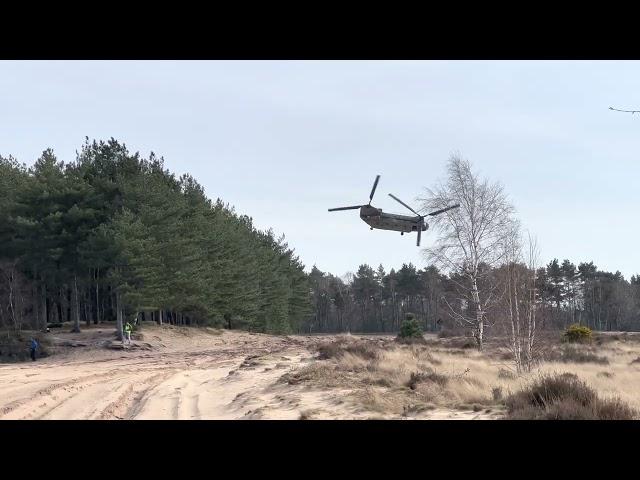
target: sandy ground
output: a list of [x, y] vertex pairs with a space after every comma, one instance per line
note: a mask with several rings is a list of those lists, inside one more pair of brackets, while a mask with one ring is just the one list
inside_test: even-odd
[[[370, 412], [350, 400], [351, 390], [320, 390], [301, 385], [291, 385], [278, 380], [286, 373], [316, 361], [312, 347], [318, 342], [328, 340], [330, 336], [273, 336], [247, 333], [148, 325], [142, 331], [142, 338], [125, 349], [112, 340], [114, 331], [103, 326], [87, 328], [80, 334], [53, 332], [49, 335], [59, 351], [52, 356], [28, 363], [0, 364], [0, 419], [301, 419], [343, 419], [394, 418], [393, 416]], [[446, 419], [486, 418], [479, 413], [433, 409], [421, 418]]]
[[340, 392], [311, 390], [300, 386], [293, 386], [277, 381], [285, 373], [313, 361], [313, 354], [307, 347], [327, 337], [281, 337], [239, 332], [219, 332], [163, 326], [144, 326], [142, 340], [133, 342], [132, 347], [121, 350], [109, 349], [119, 345], [112, 340], [113, 330], [103, 327], [86, 329], [80, 334], [51, 332], [51, 338], [61, 352], [35, 362], [0, 365], [0, 419], [299, 419], [303, 412], [313, 412], [313, 418], [368, 418], [367, 414], [340, 400]]

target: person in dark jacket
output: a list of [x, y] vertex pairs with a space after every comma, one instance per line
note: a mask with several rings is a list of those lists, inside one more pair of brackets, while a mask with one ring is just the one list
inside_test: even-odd
[[30, 353], [32, 361], [36, 361], [36, 352], [39, 346], [39, 345], [36, 339], [32, 337], [30, 341]]

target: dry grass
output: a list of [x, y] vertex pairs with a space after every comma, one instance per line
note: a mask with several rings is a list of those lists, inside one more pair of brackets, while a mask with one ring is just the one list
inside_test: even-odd
[[328, 388], [341, 386], [348, 381], [348, 377], [342, 372], [336, 369], [335, 366], [318, 363], [314, 363], [295, 371], [284, 374], [280, 379], [280, 383], [286, 383], [292, 385], [310, 383]]
[[434, 383], [439, 385], [444, 388], [449, 382], [449, 377], [445, 375], [438, 373], [429, 368], [427, 372], [412, 372], [409, 381], [407, 385], [411, 390], [415, 390], [419, 384], [430, 383]]
[[[602, 418], [607, 417], [607, 409], [615, 413], [624, 410], [625, 405], [632, 411], [640, 411], [640, 336], [627, 335], [609, 336], [603, 342], [598, 335], [592, 345], [561, 345], [559, 337], [550, 334], [545, 339], [545, 359], [532, 372], [517, 374], [505, 350], [500, 348], [498, 341], [491, 345], [482, 353], [467, 347], [473, 340], [463, 337], [440, 338], [428, 337], [425, 344], [409, 345], [398, 344], [391, 339], [368, 339], [346, 336], [319, 348], [322, 360], [283, 377], [284, 381], [352, 392], [351, 397], [360, 407], [377, 414], [428, 416], [429, 410], [436, 408], [454, 409], [495, 410], [503, 409], [507, 398], [529, 387], [532, 381], [542, 376], [572, 374], [594, 391], [603, 402], [598, 414]], [[578, 411], [569, 401], [549, 414], [564, 418]]]
[[304, 384], [317, 387], [350, 389], [357, 404], [369, 411], [386, 414], [401, 415], [419, 415], [435, 408], [467, 408], [479, 411], [487, 407], [500, 408], [500, 400], [495, 400], [495, 388], [506, 391], [512, 387], [514, 379], [499, 378], [499, 368], [489, 363], [485, 356], [471, 349], [450, 348], [439, 343], [439, 348], [421, 344], [403, 345], [391, 340], [385, 342], [344, 338], [334, 342], [321, 344], [318, 348], [320, 361], [283, 376], [281, 381], [291, 384]]
[[422, 336], [418, 337], [398, 337], [400, 336], [396, 337], [395, 341], [400, 344], [411, 345], [424, 345], [426, 344], [426, 340]]
[[566, 363], [593, 363], [605, 365], [609, 364], [609, 361], [607, 357], [594, 353], [594, 348], [592, 347], [580, 345], [571, 345], [567, 344], [557, 348], [551, 349], [545, 356], [545, 361], [554, 361]]
[[632, 343], [640, 342], [640, 332], [620, 332], [618, 333], [598, 333], [594, 335], [594, 343], [598, 346], [608, 344], [613, 342]]
[[438, 332], [438, 338], [446, 338], [457, 337], [461, 335], [461, 332], [455, 330], [443, 328], [443, 329]]
[[326, 359], [337, 358], [349, 354], [369, 360], [374, 360], [378, 358], [379, 350], [374, 342], [363, 340], [355, 340], [344, 337], [332, 342], [325, 342], [320, 344], [317, 348], [320, 359]]
[[633, 420], [637, 414], [630, 406], [618, 398], [610, 399], [603, 399], [599, 397], [596, 391], [585, 382], [579, 379], [577, 375], [569, 373], [552, 375], [543, 375], [522, 390], [509, 396], [506, 400], [509, 419], [517, 419], [536, 420], [540, 419], [563, 420]]

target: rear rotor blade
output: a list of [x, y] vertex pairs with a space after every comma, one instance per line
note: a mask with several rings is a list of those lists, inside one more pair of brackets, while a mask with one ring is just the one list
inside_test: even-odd
[[380, 175], [377, 175], [372, 188], [370, 195], [370, 204], [371, 202], [373, 197], [380, 177]]
[[460, 205], [461, 204], [457, 204], [446, 208], [429, 213], [428, 216], [434, 216], [445, 212], [452, 209], [458, 208]]
[[395, 195], [389, 193], [389, 197], [390, 196], [408, 209], [417, 215], [420, 216], [416, 211], [398, 198], [394, 196]]
[[422, 232], [421, 227], [417, 232], [417, 246], [420, 246], [421, 234], [421, 230]]
[[357, 205], [359, 206], [351, 206], [328, 209], [329, 212], [336, 211], [349, 210], [354, 209], [358, 209], [362, 207], [362, 205]]

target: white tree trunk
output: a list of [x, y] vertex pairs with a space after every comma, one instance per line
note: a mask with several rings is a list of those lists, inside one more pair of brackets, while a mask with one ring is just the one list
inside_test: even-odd
[[521, 329], [520, 320], [520, 314], [518, 299], [518, 292], [519, 278], [517, 273], [515, 274], [514, 289], [514, 299], [515, 321], [515, 358], [518, 372], [520, 373], [522, 369], [522, 358], [521, 354], [522, 348]]
[[528, 317], [528, 329], [527, 333], [526, 354], [526, 365], [527, 371], [531, 371], [533, 364], [533, 350], [535, 342], [535, 327], [536, 329], [535, 320], [536, 307], [535, 302], [535, 285], [531, 289], [529, 306]]
[[477, 279], [474, 277], [472, 280], [472, 296], [476, 309], [476, 323], [473, 329], [476, 342], [479, 351], [483, 351], [484, 323], [484, 313], [482, 310], [482, 306], [480, 301], [478, 288], [477, 285]]

